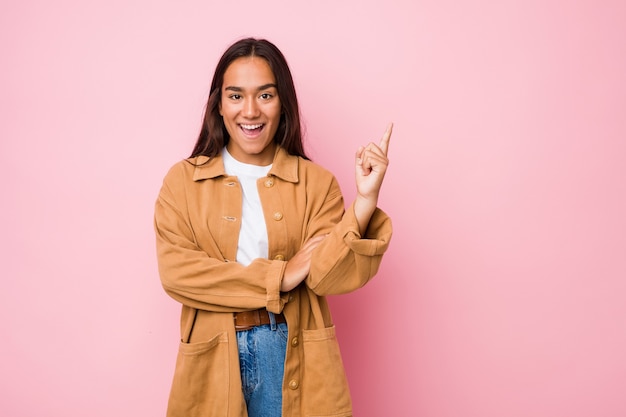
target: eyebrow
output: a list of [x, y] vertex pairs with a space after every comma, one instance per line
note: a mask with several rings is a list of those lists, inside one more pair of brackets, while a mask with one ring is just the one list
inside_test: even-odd
[[[272, 83], [270, 83], [259, 86], [256, 91], [260, 91], [265, 90], [271, 88], [277, 88], [276, 84]], [[242, 92], [243, 88], [235, 86], [227, 86], [226, 88], [225, 86], [225, 90], [229, 91]]]

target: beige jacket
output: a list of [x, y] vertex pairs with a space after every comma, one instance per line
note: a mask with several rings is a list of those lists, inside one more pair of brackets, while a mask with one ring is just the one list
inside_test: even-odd
[[[312, 162], [290, 155], [279, 147], [269, 174], [257, 182], [269, 237], [269, 259], [257, 259], [246, 267], [235, 262], [242, 209], [242, 194], [237, 178], [226, 176], [221, 157], [200, 157], [182, 161], [173, 166], [165, 178], [155, 207], [155, 222], [159, 271], [164, 291], [182, 304], [181, 323], [181, 339], [168, 408], [168, 417], [243, 417], [247, 415], [242, 393], [233, 312], [264, 308], [275, 313], [284, 313], [288, 326], [288, 343], [285, 362], [283, 393], [283, 416], [296, 417], [319, 416], [352, 416], [351, 400], [332, 321], [325, 296], [349, 292], [361, 287], [375, 275], [392, 234], [391, 220], [377, 208], [364, 237], [360, 236], [352, 208], [346, 211], [339, 186], [332, 174]], [[286, 263], [310, 237], [329, 234], [314, 251], [309, 277], [290, 293], [280, 293], [280, 286]]]

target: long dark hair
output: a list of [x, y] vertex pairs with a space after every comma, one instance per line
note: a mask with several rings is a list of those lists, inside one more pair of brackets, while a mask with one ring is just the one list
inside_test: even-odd
[[276, 86], [281, 105], [281, 116], [278, 128], [274, 137], [275, 142], [286, 149], [288, 153], [308, 159], [303, 149], [299, 108], [292, 76], [285, 57], [275, 45], [264, 39], [247, 38], [236, 42], [226, 50], [217, 64], [212, 81], [208, 100], [200, 133], [192, 153], [191, 157], [203, 155], [211, 157], [218, 155], [230, 139], [219, 111], [219, 107], [221, 100], [221, 91], [225, 72], [230, 64], [235, 60], [242, 57], [261, 57], [267, 61], [276, 79]]

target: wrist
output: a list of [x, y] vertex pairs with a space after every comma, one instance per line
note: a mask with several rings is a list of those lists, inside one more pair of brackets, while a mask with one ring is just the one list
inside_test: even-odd
[[353, 206], [356, 219], [359, 226], [360, 235], [364, 234], [371, 217], [373, 214], [377, 206], [377, 198], [367, 198], [360, 195], [357, 195]]

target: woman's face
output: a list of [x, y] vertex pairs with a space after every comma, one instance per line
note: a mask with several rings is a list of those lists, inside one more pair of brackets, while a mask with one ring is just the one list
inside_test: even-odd
[[257, 57], [242, 57], [233, 61], [226, 69], [221, 90], [221, 99], [219, 110], [230, 138], [227, 147], [229, 153], [240, 162], [262, 166], [268, 165], [272, 163], [276, 146], [274, 137], [279, 125], [281, 113], [281, 104], [277, 89], [274, 75], [269, 65], [265, 59]]

